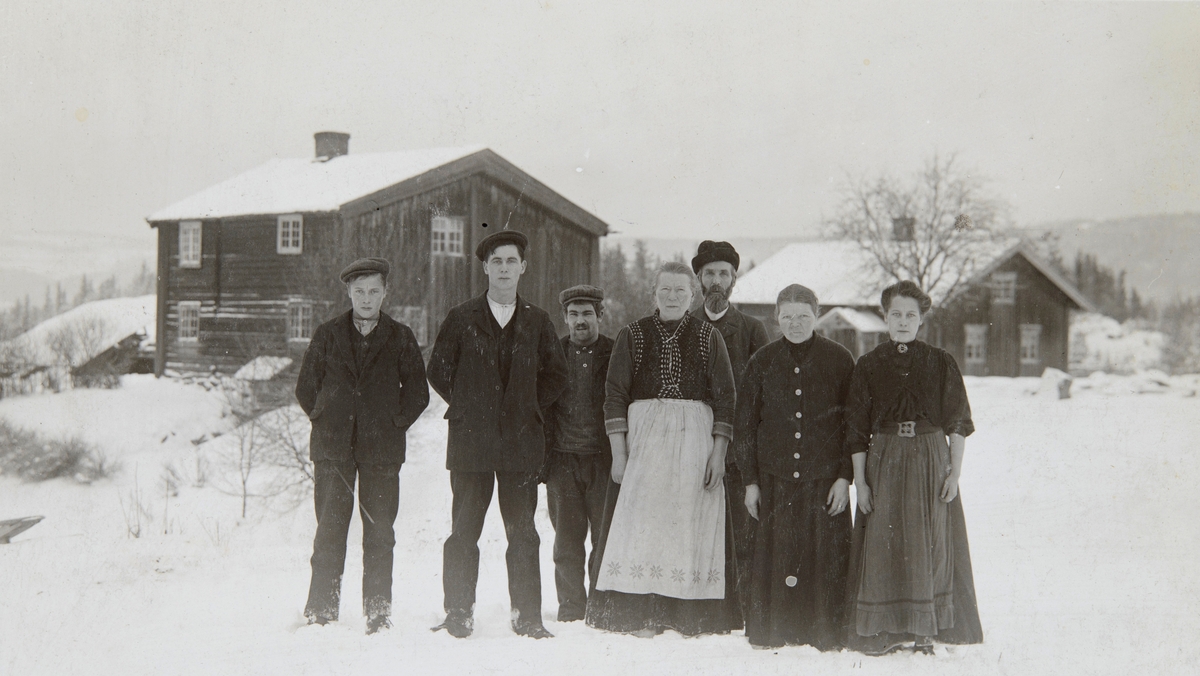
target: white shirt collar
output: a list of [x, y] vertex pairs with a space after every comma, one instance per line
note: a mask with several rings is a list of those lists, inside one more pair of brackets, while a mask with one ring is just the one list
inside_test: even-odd
[[712, 313], [706, 306], [704, 309], [705, 313], [709, 319], [709, 320], [714, 321], [721, 319], [729, 310], [730, 306], [728, 304], [725, 309], [719, 313]]
[[516, 299], [513, 303], [507, 304], [502, 304], [495, 301], [488, 295], [487, 300], [490, 309], [494, 317], [499, 325], [504, 328], [514, 315], [516, 307]]

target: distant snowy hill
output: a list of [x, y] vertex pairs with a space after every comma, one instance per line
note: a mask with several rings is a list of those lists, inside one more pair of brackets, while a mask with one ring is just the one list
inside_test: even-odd
[[156, 295], [147, 295], [138, 297], [114, 298], [89, 302], [46, 320], [10, 342], [38, 364], [51, 365], [56, 361], [56, 355], [51, 346], [56, 336], [65, 330], [87, 328], [87, 348], [95, 354], [115, 344], [122, 339], [136, 332], [144, 332], [151, 343], [155, 339]]
[[1098, 221], [1075, 220], [1031, 226], [1028, 231], [1055, 233], [1059, 239], [1059, 247], [1065, 261], [1071, 266], [1078, 251], [1094, 255], [1101, 264], [1117, 270], [1126, 269], [1128, 283], [1137, 289], [1142, 298], [1168, 302], [1178, 296], [1186, 298], [1200, 294], [1200, 213], [1164, 214]]

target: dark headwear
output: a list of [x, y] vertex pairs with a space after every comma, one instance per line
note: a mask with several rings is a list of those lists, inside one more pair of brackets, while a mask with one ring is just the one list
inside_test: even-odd
[[724, 261], [730, 263], [736, 272], [740, 266], [740, 256], [729, 242], [706, 240], [700, 243], [697, 252], [691, 263], [694, 273], [698, 274], [705, 264], [717, 261]]
[[390, 271], [390, 264], [386, 259], [374, 257], [360, 258], [343, 269], [339, 275], [340, 280], [344, 283], [348, 283], [354, 279], [365, 276], [380, 274], [385, 283]]
[[572, 302], [588, 302], [598, 304], [603, 302], [604, 298], [604, 292], [602, 288], [585, 284], [573, 286], [560, 292], [559, 297], [560, 303], [564, 309]]
[[513, 230], [502, 230], [486, 237], [480, 241], [475, 251], [476, 257], [481, 261], [486, 261], [487, 256], [496, 248], [505, 245], [516, 245], [523, 260], [528, 243], [528, 239], [523, 233]]

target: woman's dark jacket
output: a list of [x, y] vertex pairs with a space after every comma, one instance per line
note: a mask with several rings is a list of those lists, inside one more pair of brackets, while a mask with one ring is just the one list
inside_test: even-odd
[[794, 481], [853, 479], [853, 470], [849, 455], [844, 450], [844, 406], [854, 366], [854, 359], [841, 344], [815, 334], [798, 363], [786, 338], [781, 338], [762, 348], [751, 357], [738, 392], [734, 443], [737, 460], [745, 485], [757, 484], [761, 473]]
[[566, 388], [566, 364], [553, 324], [545, 311], [517, 296], [515, 311], [511, 320], [511, 364], [506, 388], [503, 383], [499, 366], [503, 331], [492, 316], [485, 294], [452, 308], [440, 328], [428, 363], [428, 378], [435, 391], [449, 403], [445, 417], [448, 421], [447, 469], [454, 471], [540, 473], [545, 455], [544, 414]]
[[881, 344], [858, 360], [853, 373], [847, 405], [847, 451], [851, 454], [868, 452], [871, 434], [885, 423], [926, 420], [949, 434], [969, 436], [974, 430], [968, 398], [962, 376], [954, 358], [945, 351], [918, 340], [909, 342], [904, 353], [899, 352], [897, 343], [891, 340]]
[[360, 373], [356, 365], [356, 348], [352, 341], [364, 339], [354, 326], [350, 311], [318, 326], [304, 355], [295, 391], [298, 402], [312, 422], [309, 457], [314, 461], [354, 461], [364, 464], [399, 464], [405, 461], [406, 431], [417, 419], [429, 404], [429, 392], [420, 348], [411, 330], [383, 313], [369, 337], [369, 347], [362, 359], [364, 367]]

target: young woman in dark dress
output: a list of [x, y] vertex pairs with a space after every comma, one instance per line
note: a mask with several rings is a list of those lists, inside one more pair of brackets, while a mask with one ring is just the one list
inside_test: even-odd
[[759, 350], [749, 362], [738, 393], [735, 430], [736, 456], [746, 487], [745, 507], [756, 520], [746, 632], [751, 644], [758, 646], [811, 645], [825, 651], [844, 646], [843, 620], [852, 523], [848, 507], [852, 464], [844, 446], [844, 406], [854, 364], [851, 354], [839, 344], [814, 333], [819, 306], [812, 290], [796, 284], [784, 288], [777, 297], [776, 316], [784, 336]]
[[982, 643], [962, 504], [958, 489], [966, 438], [974, 431], [967, 394], [957, 363], [948, 353], [916, 339], [917, 331], [931, 304], [929, 296], [911, 281], [902, 281], [883, 290], [882, 303], [891, 339], [860, 358], [854, 369], [847, 406], [847, 449], [852, 457], [858, 506], [851, 563], [847, 620], [848, 647], [870, 654], [882, 654], [909, 644], [922, 652], [932, 652], [933, 643]]

